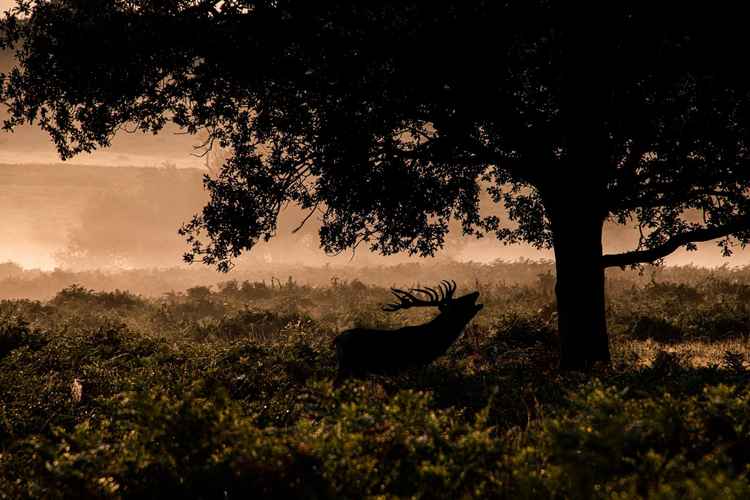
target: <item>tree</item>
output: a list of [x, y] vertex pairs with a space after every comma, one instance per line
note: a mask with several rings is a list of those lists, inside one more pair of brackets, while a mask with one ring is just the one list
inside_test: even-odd
[[[583, 369], [610, 359], [605, 319], [604, 268], [657, 261], [682, 246], [719, 238], [724, 251], [749, 240], [748, 85], [741, 62], [746, 41], [737, 16], [694, 11], [678, 3], [604, 2], [596, 6], [548, 1], [401, 2], [363, 5], [349, 2], [157, 0], [43, 0], [22, 3], [3, 23], [2, 45], [15, 48], [19, 64], [3, 80], [2, 99], [9, 107], [8, 128], [34, 119], [53, 138], [63, 158], [108, 144], [114, 133], [125, 125], [157, 133], [169, 119], [190, 133], [207, 132], [209, 142], [233, 151], [218, 177], [205, 180], [212, 199], [183, 230], [193, 248], [187, 257], [227, 269], [233, 257], [274, 236], [279, 209], [291, 202], [321, 220], [321, 245], [334, 253], [363, 244], [383, 254], [404, 251], [427, 256], [443, 245], [449, 220], [458, 220], [467, 234], [493, 234], [505, 241], [525, 240], [540, 247], [554, 247], [562, 368]], [[633, 252], [602, 256], [602, 226], [607, 219], [639, 226], [642, 236]], [[483, 187], [509, 212], [511, 228], [477, 210]]]

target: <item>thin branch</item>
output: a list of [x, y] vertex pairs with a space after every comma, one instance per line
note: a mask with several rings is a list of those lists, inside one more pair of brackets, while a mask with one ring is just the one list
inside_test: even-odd
[[[666, 188], [662, 190], [652, 189], [649, 187], [647, 193], [645, 188], [640, 191], [641, 195], [647, 194], [654, 195], [654, 199], [647, 201], [636, 199], [630, 200], [627, 202], [622, 200], [612, 205], [612, 210], [634, 210], [638, 208], [656, 208], [672, 206], [676, 203], [680, 203], [692, 200], [696, 197], [701, 196], [711, 196], [720, 199], [728, 198], [736, 195], [736, 193], [728, 192], [727, 191], [698, 189], [686, 191], [678, 196], [675, 200], [665, 199], [665, 195], [670, 195], [674, 194], [674, 188], [670, 189]], [[655, 197], [659, 195], [663, 196]]]
[[665, 242], [651, 249], [626, 252], [618, 254], [604, 255], [601, 262], [603, 267], [624, 267], [641, 263], [652, 263], [667, 256], [682, 246], [691, 243], [708, 241], [729, 236], [738, 232], [750, 230], [750, 216], [744, 216], [735, 219], [721, 226], [691, 230], [675, 235]]
[[189, 153], [193, 156], [199, 158], [203, 158], [207, 156], [213, 149], [216, 139], [213, 134], [209, 134], [209, 137], [203, 143], [196, 145], [192, 145], [193, 149], [197, 151], [202, 149], [202, 153]]
[[309, 212], [295, 229], [293, 229], [292, 234], [294, 234], [301, 230], [312, 216], [317, 211], [318, 207], [318, 203], [316, 203]]

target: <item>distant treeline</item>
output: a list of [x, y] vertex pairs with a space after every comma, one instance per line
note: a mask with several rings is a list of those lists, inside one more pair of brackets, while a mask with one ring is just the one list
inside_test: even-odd
[[[244, 282], [265, 284], [269, 287], [277, 287], [292, 283], [302, 286], [321, 287], [357, 280], [369, 285], [403, 287], [435, 284], [444, 279], [454, 279], [461, 288], [480, 288], [484, 284], [499, 284], [527, 286], [540, 284], [553, 287], [554, 267], [552, 262], [525, 260], [514, 262], [497, 261], [487, 264], [441, 260], [432, 262], [363, 267], [349, 266], [297, 266], [278, 264], [264, 264], [242, 266], [225, 275], [205, 267], [108, 271], [73, 271], [57, 270], [50, 272], [26, 270], [13, 263], [0, 264], [0, 299], [25, 298], [47, 301], [63, 288], [76, 284], [99, 291], [125, 290], [147, 297], [157, 297], [170, 292], [181, 292], [196, 286], [213, 286], [232, 281], [241, 286]], [[725, 280], [745, 283], [750, 282], [750, 266], [738, 268], [722, 267], [711, 269], [688, 266], [676, 267], [646, 267], [641, 270], [609, 270], [608, 286], [618, 288], [643, 285], [652, 282], [669, 282], [693, 285], [710, 280]]]

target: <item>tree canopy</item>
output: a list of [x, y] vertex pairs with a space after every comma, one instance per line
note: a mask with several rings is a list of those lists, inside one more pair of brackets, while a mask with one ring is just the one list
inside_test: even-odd
[[[559, 270], [591, 265], [590, 283], [599, 283], [600, 268], [656, 261], [680, 247], [718, 238], [726, 252], [750, 239], [748, 141], [750, 83], [743, 70], [747, 40], [737, 15], [699, 11], [679, 3], [611, 2], [597, 6], [548, 1], [351, 3], [347, 2], [159, 0], [43, 0], [22, 2], [2, 23], [2, 45], [16, 49], [18, 66], [3, 78], [2, 99], [11, 113], [7, 128], [32, 120], [50, 133], [63, 158], [106, 145], [118, 130], [130, 127], [157, 132], [170, 120], [191, 133], [208, 132], [207, 149], [216, 144], [233, 151], [218, 177], [205, 180], [211, 198], [204, 210], [182, 229], [193, 246], [188, 256], [227, 269], [232, 258], [275, 233], [279, 210], [292, 202], [322, 220], [321, 245], [333, 253], [364, 243], [380, 253], [408, 252], [428, 256], [443, 244], [450, 219], [459, 219], [466, 234], [494, 234], [500, 239], [555, 247]], [[601, 226], [606, 219], [639, 226], [642, 237], [633, 252], [601, 256]], [[478, 209], [483, 188], [507, 209], [512, 227]]]

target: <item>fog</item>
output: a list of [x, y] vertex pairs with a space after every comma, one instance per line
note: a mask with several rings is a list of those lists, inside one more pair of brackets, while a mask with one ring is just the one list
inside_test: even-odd
[[[201, 180], [205, 170], [196, 168], [175, 168], [176, 161], [167, 166], [106, 168], [118, 164], [110, 163], [101, 165], [57, 164], [44, 165], [20, 161], [16, 165], [0, 164], [0, 262], [13, 261], [26, 268], [53, 269], [57, 267], [74, 270], [91, 269], [125, 269], [180, 266], [182, 254], [188, 249], [176, 230], [202, 207], [207, 198]], [[327, 256], [318, 248], [317, 223], [314, 218], [297, 234], [291, 232], [305, 215], [296, 209], [289, 209], [282, 214], [277, 238], [266, 244], [260, 244], [239, 262], [239, 266], [264, 264], [345, 265], [384, 265], [423, 260], [402, 255], [383, 257], [362, 250], [333, 257]], [[504, 245], [490, 236], [480, 240], [465, 238], [454, 232], [437, 258], [464, 261], [489, 262], [494, 260], [551, 259], [552, 252], [538, 251], [526, 245]], [[713, 243], [706, 243], [696, 252], [679, 251], [668, 259], [669, 264], [694, 264], [702, 266], [750, 264], [747, 251], [725, 260]], [[610, 226], [605, 233], [605, 246], [608, 251], [626, 250], [634, 245], [635, 233], [624, 228]], [[25, 144], [18, 144], [25, 136], [3, 135], [3, 147], [14, 145], [21, 150]], [[180, 150], [172, 147], [173, 154]]]

